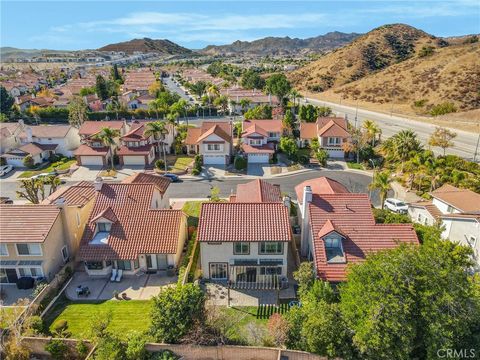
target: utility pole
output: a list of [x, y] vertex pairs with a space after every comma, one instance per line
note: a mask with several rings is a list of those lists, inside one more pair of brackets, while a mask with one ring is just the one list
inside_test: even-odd
[[357, 99], [356, 107], [355, 118], [355, 129], [357, 129], [357, 125], [358, 109], [358, 104], [359, 100]]
[[480, 132], [477, 139], [477, 141], [475, 151], [473, 161], [476, 162], [477, 152], [479, 147], [480, 139]]

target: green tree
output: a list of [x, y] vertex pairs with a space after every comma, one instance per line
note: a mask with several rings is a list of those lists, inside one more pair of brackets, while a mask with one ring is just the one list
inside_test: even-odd
[[280, 139], [279, 147], [281, 151], [285, 153], [290, 159], [294, 159], [295, 158], [298, 151], [298, 146], [295, 140], [295, 139], [289, 137], [283, 136]]
[[310, 122], [316, 122], [316, 121], [318, 117], [318, 107], [315, 106], [311, 104], [306, 104], [308, 105], [304, 105], [300, 106], [299, 113], [299, 117], [301, 121]]
[[446, 128], [436, 127], [435, 130], [430, 137], [428, 143], [430, 146], [439, 147], [443, 149], [443, 154], [445, 157], [446, 149], [454, 146], [453, 140], [457, 135], [456, 133]]
[[150, 331], [156, 341], [161, 341], [169, 343], [178, 343], [189, 331], [192, 327], [194, 323], [202, 317], [204, 306], [204, 296], [203, 292], [198, 285], [189, 283], [185, 284], [162, 288], [159, 295], [153, 298], [153, 307], [151, 315], [152, 323]]
[[295, 125], [295, 120], [291, 110], [290, 109], [286, 110], [286, 111], [282, 122], [285, 129], [286, 129], [290, 132], [294, 129]]
[[9, 114], [14, 103], [14, 99], [6, 89], [2, 86], [0, 86], [0, 113], [8, 115]]
[[315, 157], [321, 166], [326, 167], [329, 156], [328, 152], [324, 149], [320, 148], [314, 153]]
[[261, 77], [257, 71], [250, 69], [243, 73], [240, 83], [243, 88], [248, 89], [263, 89], [265, 85], [265, 80]]
[[369, 255], [364, 263], [350, 267], [347, 277], [347, 282], [340, 287], [340, 308], [347, 324], [353, 333], [353, 342], [365, 359], [436, 359], [438, 349], [448, 349], [478, 348], [479, 341], [478, 331], [480, 324], [480, 296], [478, 278], [470, 275], [469, 270], [472, 266], [471, 249], [437, 237], [428, 239], [420, 246], [402, 245], [394, 249]]
[[242, 113], [245, 113], [248, 109], [251, 103], [252, 102], [248, 99], [241, 99], [239, 103], [241, 107], [242, 111]]
[[81, 97], [74, 97], [70, 102], [68, 106], [68, 116], [69, 124], [77, 129], [80, 128], [83, 123], [88, 120], [87, 112], [88, 114], [88, 108], [84, 101]]
[[221, 95], [215, 99], [213, 104], [221, 109], [224, 115], [227, 114], [228, 110], [229, 98], [225, 95]]
[[272, 107], [268, 105], [260, 105], [248, 110], [244, 113], [244, 117], [246, 120], [257, 119], [272, 119]]
[[299, 287], [299, 293], [301, 294], [309, 290], [313, 284], [315, 280], [315, 272], [314, 267], [312, 262], [302, 262], [298, 268], [293, 274], [294, 279], [296, 280]]
[[321, 106], [317, 108], [317, 110], [318, 116], [325, 117], [331, 116], [332, 114], [332, 109], [329, 107], [325, 106]]
[[67, 359], [68, 353], [68, 346], [62, 340], [58, 339], [53, 339], [49, 341], [45, 347], [45, 350], [49, 352], [52, 358], [52, 359], [59, 360]]
[[220, 195], [220, 188], [216, 186], [215, 186], [211, 188], [210, 196], [210, 200], [213, 202], [219, 202], [220, 200], [219, 193]]
[[23, 165], [28, 168], [33, 168], [35, 164], [34, 161], [34, 160], [31, 154], [29, 154], [25, 156], [22, 162], [23, 162]]
[[114, 64], [111, 70], [111, 76], [114, 81], [119, 81], [117, 82], [123, 83], [123, 81], [122, 77], [119, 72], [117, 64]]
[[369, 189], [372, 190], [378, 190], [379, 192], [381, 204], [381, 205], [383, 209], [385, 199], [386, 199], [388, 192], [391, 188], [391, 182], [390, 173], [387, 171], [382, 171], [384, 172], [380, 172], [376, 173], [372, 180], [372, 181], [369, 185]]
[[287, 78], [286, 78], [285, 74], [278, 73], [270, 76], [266, 81], [265, 90], [270, 94], [276, 95], [280, 103], [283, 107], [284, 100], [291, 89], [291, 85]]
[[96, 93], [96, 91], [95, 87], [86, 87], [81, 89], [80, 88], [79, 95], [82, 96], [92, 95]]
[[166, 152], [165, 147], [165, 143], [164, 143], [167, 133], [168, 135], [168, 130], [164, 121], [156, 121], [147, 123], [145, 127], [144, 136], [148, 138], [148, 137], [152, 136], [157, 142], [157, 149], [159, 156], [163, 152], [163, 161], [165, 168], [165, 172], [167, 172]]
[[133, 331], [128, 334], [127, 346], [125, 353], [127, 360], [148, 360], [148, 353], [145, 346], [147, 340], [145, 334], [137, 331]]
[[367, 139], [371, 141], [371, 147], [375, 146], [375, 143], [377, 134], [381, 134], [381, 130], [375, 122], [367, 119], [363, 122], [362, 127], [365, 132]]
[[95, 87], [97, 95], [101, 100], [106, 100], [108, 97], [108, 91], [107, 84], [103, 76], [99, 75], [96, 78], [96, 83]]
[[296, 90], [297, 89], [293, 89], [295, 88], [291, 89], [288, 95], [292, 99], [294, 112], [296, 111], [296, 100], [299, 99], [303, 98], [303, 95]]
[[114, 147], [116, 143], [115, 139], [119, 137], [120, 137], [120, 131], [116, 129], [114, 129], [107, 127], [103, 127], [99, 133], [94, 136], [94, 139], [101, 141], [104, 145], [110, 149], [110, 153], [111, 169], [114, 169]]

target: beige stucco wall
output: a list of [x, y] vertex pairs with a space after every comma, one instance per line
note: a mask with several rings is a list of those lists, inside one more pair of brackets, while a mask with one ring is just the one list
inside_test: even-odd
[[233, 251], [234, 247], [234, 242], [222, 242], [217, 245], [213, 245], [206, 242], [200, 242], [200, 251], [201, 267], [204, 278], [209, 278], [209, 263], [218, 262], [230, 263], [230, 260], [237, 259], [253, 259], [257, 260], [260, 259], [283, 259], [282, 274], [283, 276], [287, 276], [288, 243], [284, 242], [283, 254], [279, 255], [270, 255], [259, 254], [259, 242], [250, 242], [250, 255], [234, 255]]
[[[426, 209], [422, 208], [414, 207], [409, 206], [408, 210], [408, 214], [413, 222], [420, 223], [424, 225], [429, 225], [431, 226], [435, 224], [435, 220]], [[419, 220], [419, 214], [421, 218], [420, 222]], [[426, 224], [425, 222], [426, 219]]]
[[[443, 219], [442, 224], [444, 226], [444, 230], [441, 237], [448, 238], [450, 241], [459, 243], [459, 244], [473, 248], [474, 254], [474, 260], [477, 265], [477, 267], [480, 271], [480, 223], [474, 219], [463, 219], [459, 218], [455, 219], [450, 219], [446, 218], [448, 219]], [[474, 237], [476, 240], [473, 244], [469, 243], [468, 239], [470, 239], [470, 237]]]
[[[87, 204], [82, 207], [76, 206], [65, 206], [62, 212], [63, 220], [64, 221], [65, 233], [68, 237], [68, 243], [70, 258], [75, 258], [80, 244], [85, 227], [94, 204], [94, 199], [91, 199]], [[79, 218], [80, 222], [78, 225], [77, 218], [77, 213]]]
[[[231, 153], [231, 144], [227, 142], [225, 142], [225, 140], [214, 134], [212, 134], [206, 138], [201, 142], [199, 147], [200, 151], [200, 154], [205, 155], [230, 155]], [[223, 142], [221, 143], [220, 144], [220, 150], [218, 151], [210, 150], [209, 152], [208, 147], [208, 142]]]

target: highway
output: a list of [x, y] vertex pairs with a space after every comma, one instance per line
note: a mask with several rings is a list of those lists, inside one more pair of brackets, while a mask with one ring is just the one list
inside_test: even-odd
[[[412, 120], [394, 115], [392, 116], [383, 113], [375, 112], [359, 108], [352, 107], [310, 98], [305, 98], [308, 102], [318, 106], [328, 106], [340, 117], [346, 116], [351, 125], [361, 126], [364, 120], [368, 119], [376, 122], [382, 130], [382, 138], [387, 138], [402, 130], [410, 129], [416, 132], [419, 140], [426, 146], [429, 138], [435, 129], [435, 125]], [[447, 149], [445, 153], [457, 155], [468, 160], [473, 160], [480, 134], [453, 129], [450, 130], [457, 132], [457, 136], [454, 140], [454, 147]], [[431, 149], [437, 154], [443, 154], [443, 150], [438, 148]], [[477, 151], [476, 162], [480, 161], [480, 146]]]

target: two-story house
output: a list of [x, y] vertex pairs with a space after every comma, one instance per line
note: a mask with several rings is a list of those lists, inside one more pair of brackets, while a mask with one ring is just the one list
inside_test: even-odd
[[24, 127], [23, 119], [18, 122], [6, 123], [0, 123], [0, 155], [13, 149], [17, 148], [20, 144], [20, 140], [19, 135], [23, 131]]
[[246, 154], [249, 163], [268, 163], [274, 153], [275, 153], [276, 145], [279, 141], [283, 133], [283, 126], [281, 120], [247, 120], [242, 123], [243, 130], [241, 136], [242, 145], [241, 146], [242, 152]]
[[442, 234], [443, 238], [471, 247], [474, 253], [473, 258], [478, 269], [480, 269], [480, 223], [479, 219], [480, 209], [480, 194], [467, 189], [461, 189], [445, 183], [444, 185], [430, 193], [432, 200], [413, 203], [409, 203], [408, 213], [412, 221], [427, 225], [440, 224], [444, 230]]
[[[302, 197], [298, 199], [300, 210], [299, 214], [302, 228], [301, 243], [301, 254], [312, 261], [318, 278], [331, 282], [338, 282], [345, 281], [348, 264], [362, 262], [368, 253], [393, 248], [403, 243], [419, 244], [418, 239], [412, 224], [376, 224], [372, 211], [368, 194], [357, 194], [351, 193], [342, 185], [331, 180], [327, 181], [319, 178], [298, 185], [295, 190], [297, 194], [301, 193]], [[316, 180], [320, 180], [320, 184], [311, 186]], [[322, 192], [316, 194], [313, 189]]]
[[140, 123], [138, 122], [131, 125], [130, 131], [120, 138], [121, 144], [117, 151], [117, 155], [119, 156], [119, 161], [121, 165], [143, 165], [141, 166], [149, 165], [155, 160], [155, 145], [153, 136], [146, 137], [144, 134], [147, 122]]
[[22, 145], [30, 143], [36, 143], [42, 145], [56, 145], [55, 152], [69, 157], [73, 156], [73, 151], [80, 146], [80, 137], [76, 128], [69, 125], [39, 125], [35, 126], [25, 126], [24, 130], [20, 134], [20, 141]]
[[187, 235], [187, 228], [186, 215], [181, 211], [162, 208], [162, 193], [155, 183], [103, 183], [99, 177], [94, 184], [96, 194], [95, 201], [82, 238], [79, 253], [79, 258], [84, 264], [86, 273], [92, 276], [110, 276], [113, 269], [122, 270], [125, 275], [135, 274], [140, 270], [144, 271], [155, 272], [177, 267], [179, 263]]
[[[62, 206], [52, 205], [27, 205], [0, 205], [0, 283], [16, 283], [19, 278], [26, 276], [36, 278], [45, 278], [50, 281], [54, 276], [70, 258], [70, 244]], [[80, 227], [85, 225], [80, 222]]]
[[78, 165], [85, 166], [104, 166], [108, 164], [110, 157], [115, 155], [111, 153], [110, 147], [105, 146], [101, 141], [94, 137], [104, 128], [111, 128], [120, 132], [120, 137], [115, 138], [116, 147], [121, 146], [120, 138], [129, 131], [129, 127], [125, 121], [85, 121], [81, 126], [79, 130], [79, 135], [81, 139], [81, 144], [74, 152]]
[[262, 289], [272, 289], [281, 287], [287, 283], [288, 255], [290, 249], [292, 237], [289, 216], [289, 202], [283, 203], [280, 193], [279, 187], [260, 180], [238, 186], [237, 194], [231, 196], [229, 202], [203, 203], [201, 207], [197, 237], [200, 247], [200, 255], [203, 277], [211, 281], [228, 282], [235, 288]]
[[203, 158], [203, 163], [206, 165], [222, 165], [229, 164], [232, 153], [232, 126], [230, 122], [203, 122], [200, 128], [189, 128], [187, 131], [187, 136], [185, 142], [188, 148], [189, 153], [200, 154]]
[[351, 138], [347, 125], [347, 119], [336, 117], [319, 117], [315, 123], [310, 123], [302, 122], [300, 125], [300, 133], [299, 146], [302, 147], [310, 144], [313, 139], [318, 139], [319, 146], [327, 151], [331, 158], [343, 158], [345, 155], [342, 145]]

